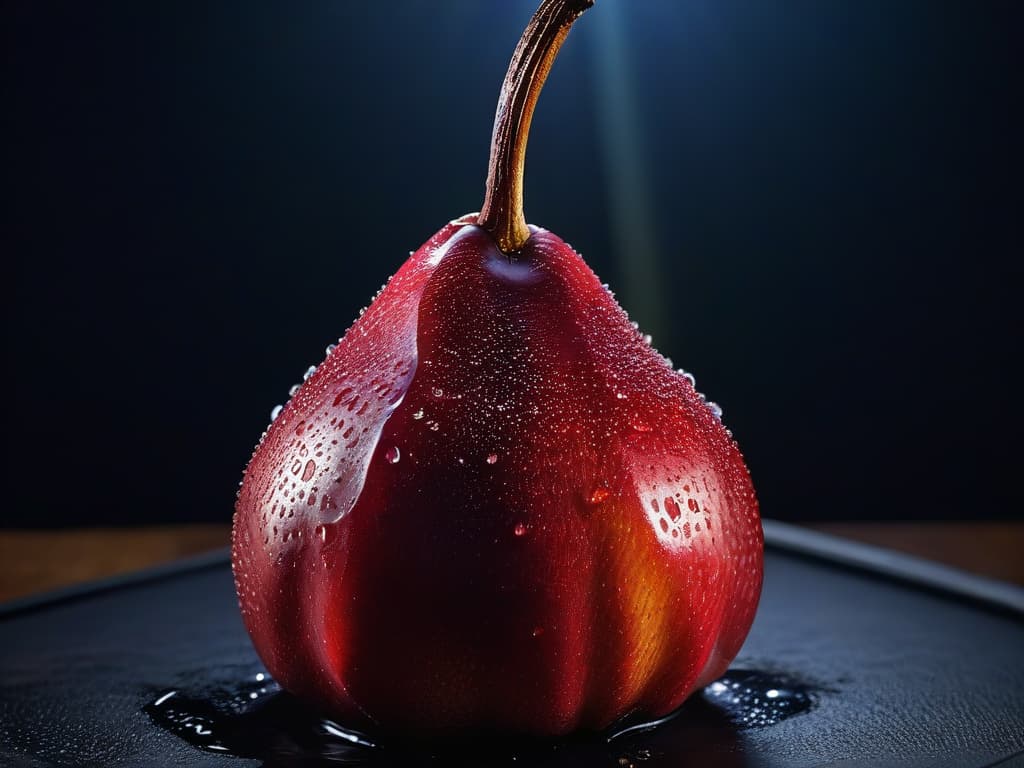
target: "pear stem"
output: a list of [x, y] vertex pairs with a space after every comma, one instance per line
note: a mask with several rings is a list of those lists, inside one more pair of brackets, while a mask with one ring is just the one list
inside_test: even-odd
[[527, 26], [512, 57], [500, 94], [494, 123], [485, 198], [477, 223], [490, 232], [503, 252], [507, 254], [520, 250], [530, 236], [523, 208], [523, 183], [526, 149], [530, 124], [539, 95], [553, 62], [573, 23], [595, 0], [544, 0]]

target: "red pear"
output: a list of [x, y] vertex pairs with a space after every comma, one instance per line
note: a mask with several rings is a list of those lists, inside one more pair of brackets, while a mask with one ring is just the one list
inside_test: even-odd
[[530, 117], [544, 78], [572, 22], [592, 3], [585, 0], [545, 0], [527, 29], [511, 64], [498, 108], [484, 211], [448, 223], [409, 258], [271, 424], [248, 465], [237, 503], [233, 534], [233, 566], [244, 620], [262, 661], [285, 689], [354, 724], [415, 731], [478, 727], [537, 734], [603, 728], [629, 713], [663, 716], [722, 673], [737, 653], [752, 622], [762, 583], [762, 538], [757, 503], [741, 453], [715, 411], [641, 334], [577, 253], [555, 234], [526, 224], [522, 214], [522, 169]]

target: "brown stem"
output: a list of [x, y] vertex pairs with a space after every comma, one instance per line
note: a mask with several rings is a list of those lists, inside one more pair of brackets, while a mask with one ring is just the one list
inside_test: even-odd
[[543, 0], [525, 30], [513, 55], [501, 90], [493, 130], [485, 200], [476, 223], [490, 232], [503, 252], [510, 253], [519, 250], [530, 237], [523, 207], [523, 178], [527, 140], [534, 109], [551, 66], [573, 23], [586, 10], [593, 5], [594, 0]]

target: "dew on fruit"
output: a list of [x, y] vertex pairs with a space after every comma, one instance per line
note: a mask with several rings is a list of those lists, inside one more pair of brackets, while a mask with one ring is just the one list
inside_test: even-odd
[[600, 505], [606, 500], [607, 500], [611, 493], [609, 489], [603, 486], [599, 486], [593, 490], [588, 498], [588, 502], [592, 505]]
[[716, 403], [711, 401], [706, 402], [706, 406], [711, 412], [715, 418], [721, 421], [723, 414], [722, 408]]
[[326, 345], [325, 351], [325, 355], [329, 355], [333, 352], [337, 345], [333, 343]]
[[665, 497], [664, 504], [665, 510], [673, 522], [678, 520], [682, 514], [677, 503], [673, 497]]
[[641, 433], [646, 433], [651, 431], [651, 427], [638, 416], [634, 415], [630, 420], [630, 427], [635, 431]]
[[315, 365], [311, 365], [306, 370], [303, 375], [303, 380], [305, 381], [312, 377], [315, 372], [317, 368]]
[[679, 369], [678, 374], [689, 382], [691, 386], [695, 388], [696, 384], [695, 378], [693, 374], [688, 372], [683, 369]]
[[271, 422], [276, 420], [283, 410], [284, 406], [280, 404], [274, 407], [271, 412], [270, 417]]
[[298, 392], [301, 388], [301, 384], [294, 384], [289, 388], [288, 393], [289, 397], [294, 397]]
[[520, 537], [524, 536], [527, 532], [527, 527], [524, 523], [520, 522], [515, 525], [513, 532], [516, 537]]
[[497, 463], [498, 459], [497, 454], [491, 453], [486, 458], [486, 463], [489, 465], [493, 465]]
[[424, 417], [424, 410], [421, 408], [412, 413], [412, 419], [419, 420]]
[[385, 452], [385, 460], [390, 464], [396, 464], [400, 461], [401, 455], [400, 450], [398, 446], [392, 446]]

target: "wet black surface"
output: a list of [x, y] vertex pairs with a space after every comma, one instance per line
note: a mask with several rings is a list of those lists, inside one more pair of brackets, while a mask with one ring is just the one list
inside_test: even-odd
[[1024, 623], [1012, 614], [990, 611], [884, 579], [769, 549], [762, 606], [748, 641], [727, 676], [687, 703], [677, 715], [652, 730], [634, 729], [612, 739], [594, 735], [555, 743], [506, 743], [490, 738], [438, 749], [381, 738], [374, 748], [329, 731], [331, 725], [276, 689], [257, 660], [240, 621], [227, 561], [0, 617], [0, 765], [310, 766], [327, 762], [356, 765], [633, 766], [885, 766], [987, 766], [1024, 750]]
[[734, 731], [770, 726], [810, 710], [818, 694], [807, 684], [790, 677], [752, 670], [734, 670], [705, 689], [668, 718], [650, 722], [638, 717], [619, 724], [604, 733], [586, 734], [571, 739], [532, 741], [492, 734], [465, 734], [456, 742], [410, 745], [401, 737], [355, 731], [324, 717], [285, 692], [262, 671], [245, 679], [215, 684], [217, 669], [194, 673], [195, 690], [164, 690], [143, 708], [154, 724], [204, 751], [262, 760], [264, 765], [285, 767], [329, 763], [369, 766], [420, 763], [427, 765], [541, 765], [553, 761], [568, 764], [597, 761], [649, 761], [655, 756], [645, 743], [657, 731], [672, 731], [677, 753], [672, 760], [689, 759], [695, 748], [706, 749], [730, 738]]

